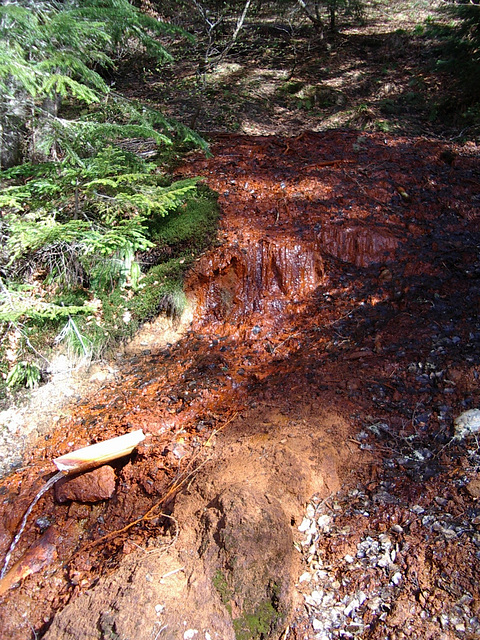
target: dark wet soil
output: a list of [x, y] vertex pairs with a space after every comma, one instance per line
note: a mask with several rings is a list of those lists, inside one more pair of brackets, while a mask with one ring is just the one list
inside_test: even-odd
[[[223, 214], [218, 244], [198, 261], [189, 278], [188, 291], [197, 313], [188, 333], [179, 342], [120, 363], [117, 379], [78, 403], [68, 418], [32, 452], [25, 468], [3, 480], [0, 510], [0, 550], [4, 555], [34, 494], [53, 470], [51, 459], [70, 450], [141, 427], [148, 436], [129, 460], [115, 463], [116, 489], [112, 499], [91, 504], [74, 501], [58, 505], [51, 491], [38, 502], [12, 559], [12, 565], [27, 554], [23, 580], [2, 593], [1, 615], [5, 638], [43, 637], [54, 620], [48, 638], [154, 637], [157, 621], [148, 608], [168, 602], [170, 632], [157, 637], [181, 637], [183, 615], [187, 631], [201, 627], [211, 637], [233, 637], [231, 619], [240, 620], [249, 592], [231, 577], [238, 591], [229, 604], [218, 595], [218, 571], [232, 571], [232, 552], [224, 531], [239, 531], [239, 549], [248, 547], [240, 532], [250, 512], [269, 514], [264, 497], [275, 507], [272, 515], [258, 523], [284, 532], [274, 548], [282, 550], [287, 529], [295, 540], [305, 504], [315, 493], [321, 498], [338, 496], [338, 529], [350, 533], [325, 537], [325, 553], [340, 557], [366, 535], [401, 525], [402, 550], [400, 561], [407, 575], [388, 603], [399, 615], [370, 614], [362, 638], [468, 637], [469, 623], [442, 620], [464, 593], [479, 603], [478, 583], [473, 570], [480, 551], [478, 494], [474, 488], [480, 461], [478, 441], [453, 440], [453, 418], [479, 404], [480, 330], [478, 325], [480, 178], [478, 148], [473, 144], [453, 145], [425, 138], [394, 137], [346, 130], [303, 134], [292, 138], [221, 135], [215, 139], [210, 160], [193, 154], [178, 175], [201, 175], [218, 194]], [[302, 559], [288, 556], [289, 578], [276, 573], [275, 580], [287, 586], [268, 636], [299, 638], [315, 638], [310, 615], [295, 590]], [[136, 554], [155, 552], [155, 569], [161, 576], [182, 566], [184, 584], [162, 586], [148, 598], [139, 587], [109, 603], [107, 596], [123, 583], [139, 584]], [[206, 577], [204, 606], [184, 607], [184, 597], [199, 571], [197, 559]], [[435, 503], [435, 518], [450, 534], [415, 523], [411, 508], [429, 509]], [[353, 489], [370, 501], [371, 518], [365, 518], [359, 510]], [[112, 609], [118, 636], [107, 635], [114, 622], [98, 617], [105, 607]], [[258, 548], [271, 565], [280, 562], [276, 552], [269, 556], [262, 542]], [[245, 507], [244, 519], [231, 511], [236, 500]], [[406, 614], [420, 603], [427, 615]], [[145, 603], [145, 611], [135, 610], [136, 597]], [[85, 618], [85, 629], [71, 622]]]

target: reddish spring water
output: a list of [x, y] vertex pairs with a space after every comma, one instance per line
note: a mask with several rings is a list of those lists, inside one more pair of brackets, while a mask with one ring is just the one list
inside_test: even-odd
[[[384, 412], [396, 413], [399, 427], [417, 406], [444, 406], [445, 391], [408, 375], [408, 365], [423, 361], [439, 341], [457, 336], [462, 345], [450, 353], [456, 342], [444, 342], [449, 367], [469, 376], [477, 334], [472, 329], [477, 306], [478, 232], [480, 171], [476, 147], [457, 148], [453, 165], [441, 159], [445, 144], [435, 141], [337, 131], [285, 139], [274, 137], [221, 136], [212, 144], [213, 157], [193, 156], [178, 175], [201, 175], [218, 194], [223, 214], [218, 245], [200, 258], [188, 277], [188, 294], [196, 305], [196, 318], [181, 342], [123, 363], [117, 382], [108, 384], [93, 398], [84, 399], [49, 440], [32, 453], [26, 469], [6, 480], [0, 512], [0, 555], [16, 561], [52, 526], [57, 560], [50, 556], [51, 581], [39, 572], [5, 595], [4, 621], [15, 639], [13, 610], [37, 592], [41, 600], [31, 606], [29, 624], [37, 630], [75, 593], [93, 584], [100, 566], [114, 566], [128, 534], [109, 535], [139, 518], [186, 473], [211, 436], [238, 413], [273, 399], [309, 395], [359, 418]], [[95, 505], [57, 504], [47, 486], [22, 522], [26, 509], [38, 490], [39, 475], [51, 472], [49, 460], [70, 450], [135, 429], [150, 434], [131, 459], [116, 466], [118, 479], [115, 499]], [[468, 397], [475, 404], [479, 392], [465, 383], [447, 396], [453, 411]], [[144, 529], [129, 528], [128, 539], [142, 543]], [[431, 425], [441, 431], [440, 411], [431, 417]], [[106, 536], [104, 544], [92, 544]]]

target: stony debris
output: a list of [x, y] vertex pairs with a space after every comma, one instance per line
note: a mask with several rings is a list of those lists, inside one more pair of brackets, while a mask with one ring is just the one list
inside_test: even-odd
[[[355, 489], [347, 493], [339, 493], [324, 501], [313, 497], [298, 528], [301, 535], [295, 546], [302, 556], [304, 568], [298, 580], [297, 589], [303, 599], [310, 626], [301, 625], [298, 618], [290, 627], [288, 637], [305, 640], [332, 640], [336, 638], [376, 638], [435, 637], [441, 638], [480, 637], [480, 611], [474, 593], [462, 592], [455, 579], [439, 571], [438, 589], [423, 589], [422, 573], [435, 571], [433, 566], [427, 567], [429, 554], [444, 554], [442, 561], [452, 569], [451, 562], [455, 547], [459, 542], [471, 551], [473, 565], [480, 556], [480, 534], [467, 518], [461, 522], [445, 511], [448, 501], [440, 495], [427, 504], [408, 505], [405, 501], [389, 492], [386, 482], [380, 482], [373, 494]], [[389, 519], [392, 525], [385, 531], [385, 523]], [[417, 536], [414, 544], [413, 530]]]

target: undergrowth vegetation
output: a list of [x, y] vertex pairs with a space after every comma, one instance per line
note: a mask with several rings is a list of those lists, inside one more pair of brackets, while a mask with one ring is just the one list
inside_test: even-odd
[[435, 63], [438, 70], [447, 72], [454, 78], [457, 84], [454, 88], [456, 94], [444, 100], [440, 106], [444, 116], [454, 121], [458, 125], [469, 129], [471, 133], [476, 134], [480, 132], [480, 7], [477, 2], [450, 2], [441, 8], [439, 15], [444, 20], [440, 21], [435, 19], [427, 22], [425, 29], [425, 36], [431, 38], [435, 43]]
[[0, 106], [1, 143], [0, 154], [0, 325], [1, 389], [37, 385], [51, 369], [51, 352], [63, 350], [71, 363], [80, 359], [90, 360], [131, 335], [141, 323], [162, 311], [178, 316], [183, 303], [183, 275], [193, 259], [215, 236], [217, 213], [216, 197], [196, 179], [172, 181], [166, 164], [181, 151], [196, 145], [206, 150], [208, 145], [190, 129], [163, 116], [159, 111], [111, 92], [101, 75], [129, 50], [146, 51], [159, 62], [172, 60], [158, 36], [188, 37], [182, 30], [144, 15], [126, 0], [92, 0], [82, 3], [16, 1], [0, 7], [0, 86], [3, 96]]

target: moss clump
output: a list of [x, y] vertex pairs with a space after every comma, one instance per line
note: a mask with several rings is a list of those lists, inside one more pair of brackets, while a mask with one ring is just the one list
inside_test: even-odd
[[157, 247], [176, 254], [189, 252], [197, 253], [209, 246], [215, 236], [218, 222], [219, 212], [216, 194], [204, 185], [199, 185], [197, 195], [186, 200], [185, 204], [166, 217], [154, 217], [149, 224], [151, 239], [156, 243]]
[[[278, 587], [275, 583], [271, 589], [271, 598], [256, 604], [246, 605], [244, 614], [241, 617], [233, 619], [233, 624], [236, 640], [263, 640], [268, 637], [277, 624], [281, 616], [276, 607], [278, 604]], [[220, 596], [222, 602], [231, 617], [232, 613], [231, 601], [234, 595], [234, 592], [227, 582], [227, 578], [222, 571], [217, 570], [212, 580], [214, 586]]]
[[232, 615], [232, 610], [230, 602], [232, 595], [232, 593], [228, 585], [226, 578], [223, 573], [218, 569], [214, 576], [212, 581], [215, 588], [219, 594], [222, 602], [225, 607], [230, 615]]
[[149, 223], [150, 237], [155, 244], [154, 248], [143, 256], [145, 265], [153, 262], [142, 279], [136, 292], [129, 302], [128, 307], [137, 323], [147, 321], [162, 313], [174, 318], [180, 316], [186, 304], [186, 299], [183, 288], [184, 276], [194, 260], [203, 250], [214, 242], [218, 223], [219, 213], [216, 194], [204, 185], [200, 185], [196, 196], [188, 198], [185, 204], [165, 218], [153, 218]]
[[295, 95], [304, 88], [305, 82], [298, 80], [293, 80], [288, 82], [287, 82], [280, 87], [279, 91], [284, 94]]
[[185, 306], [186, 300], [183, 288], [183, 280], [185, 272], [190, 265], [192, 258], [188, 260], [184, 258], [174, 258], [151, 268], [140, 284], [139, 290], [129, 303], [129, 309], [134, 317], [139, 323], [150, 320], [161, 313], [173, 318], [180, 316]]
[[273, 605], [271, 601], [266, 601], [259, 604], [252, 613], [246, 613], [240, 618], [233, 620], [233, 624], [236, 638], [236, 640], [263, 640], [268, 637], [278, 620], [279, 614]]

